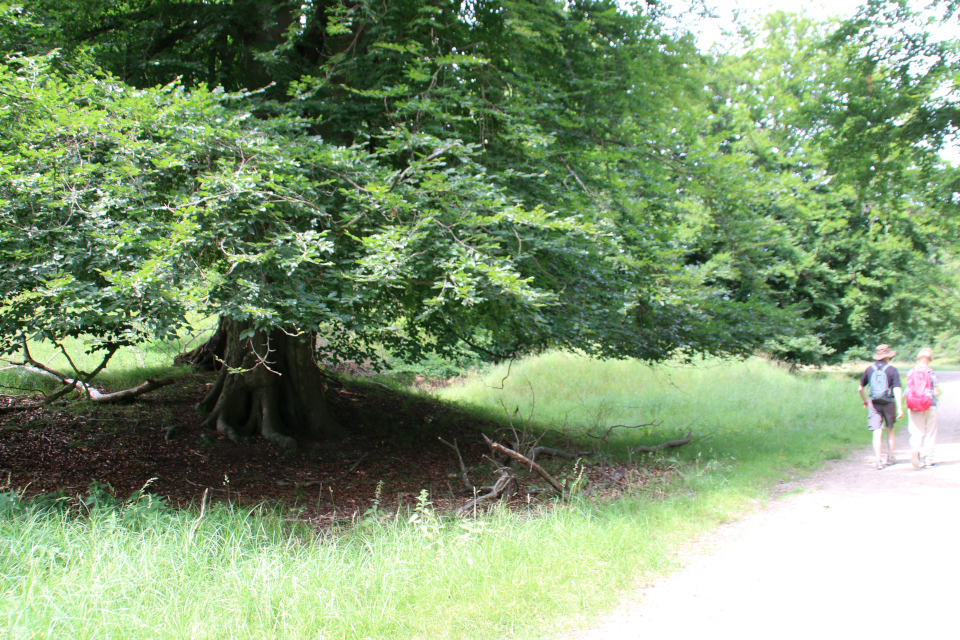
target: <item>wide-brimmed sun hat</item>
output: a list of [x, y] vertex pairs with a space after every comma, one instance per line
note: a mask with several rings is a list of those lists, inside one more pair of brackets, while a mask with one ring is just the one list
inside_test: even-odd
[[876, 352], [873, 356], [874, 360], [881, 360], [895, 357], [898, 352], [890, 350], [889, 345], [886, 344], [882, 344], [877, 347]]
[[932, 360], [933, 354], [932, 348], [928, 347], [923, 347], [919, 352], [917, 356], [917, 360], [926, 359], [924, 360], [930, 361]]

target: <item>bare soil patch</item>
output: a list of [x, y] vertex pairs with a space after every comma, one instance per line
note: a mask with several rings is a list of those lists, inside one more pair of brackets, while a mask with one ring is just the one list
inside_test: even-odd
[[[299, 450], [288, 454], [259, 439], [240, 445], [213, 432], [199, 429], [203, 418], [194, 409], [213, 379], [213, 374], [193, 374], [166, 388], [123, 405], [94, 405], [78, 402], [65, 407], [12, 412], [0, 415], [0, 482], [31, 495], [59, 492], [74, 496], [85, 492], [93, 481], [109, 485], [117, 497], [126, 498], [149, 483], [149, 492], [165, 498], [176, 507], [199, 503], [205, 492], [215, 500], [231, 500], [246, 505], [262, 503], [281, 504], [297, 516], [321, 526], [356, 517], [370, 507], [379, 492], [380, 508], [389, 511], [415, 504], [421, 490], [428, 491], [435, 508], [451, 511], [475, 497], [463, 489], [455, 473], [460, 467], [454, 452], [439, 440], [457, 443], [475, 485], [492, 485], [495, 466], [481, 433], [495, 434], [498, 425], [478, 420], [460, 410], [427, 397], [403, 394], [375, 385], [350, 385], [326, 390], [332, 411], [342, 423], [353, 426], [353, 435], [340, 441], [324, 442], [299, 439]], [[652, 466], [640, 470], [592, 464], [586, 468], [586, 481], [608, 488], [595, 493], [600, 496], [658, 481], [669, 470]], [[533, 476], [510, 499], [519, 507], [551, 497], [537, 488], [544, 483]], [[37, 402], [37, 398], [0, 395], [0, 408]], [[560, 479], [574, 472], [570, 460], [551, 467]], [[169, 440], [166, 435], [172, 428], [176, 433]]]

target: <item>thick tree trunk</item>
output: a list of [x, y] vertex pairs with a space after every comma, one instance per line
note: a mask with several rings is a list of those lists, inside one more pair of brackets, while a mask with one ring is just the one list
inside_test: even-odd
[[203, 426], [214, 427], [221, 434], [241, 443], [257, 435], [285, 449], [296, 448], [295, 435], [324, 439], [343, 437], [344, 431], [328, 410], [323, 393], [323, 378], [314, 358], [316, 340], [314, 335], [292, 336], [278, 329], [270, 333], [256, 332], [250, 337], [241, 337], [248, 327], [240, 323], [227, 321], [226, 326], [226, 349], [223, 360], [225, 364], [209, 394], [197, 407], [210, 413]]
[[219, 320], [218, 327], [214, 334], [203, 344], [191, 351], [177, 355], [174, 359], [175, 364], [182, 365], [192, 365], [198, 369], [211, 371], [220, 370], [226, 350], [227, 330], [228, 320], [222, 315]]

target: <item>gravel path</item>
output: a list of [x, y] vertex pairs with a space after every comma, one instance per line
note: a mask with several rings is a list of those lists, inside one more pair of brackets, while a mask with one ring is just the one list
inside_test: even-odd
[[960, 620], [956, 608], [960, 590], [960, 372], [938, 373], [943, 389], [936, 468], [916, 470], [910, 464], [906, 419], [898, 423], [897, 464], [880, 471], [876, 470], [868, 448], [802, 482], [805, 490], [724, 528], [705, 541], [706, 553], [694, 556], [684, 569], [643, 590], [599, 627], [566, 640], [620, 640], [663, 637], [688, 638], [790, 639], [919, 636], [960, 637]]

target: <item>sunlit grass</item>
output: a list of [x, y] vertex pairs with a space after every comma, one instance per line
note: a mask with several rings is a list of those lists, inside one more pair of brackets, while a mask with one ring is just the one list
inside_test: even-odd
[[208, 510], [204, 517], [185, 512], [159, 516], [149, 523], [106, 509], [82, 518], [33, 512], [0, 520], [0, 591], [0, 618], [9, 637], [104, 638], [534, 638], [558, 628], [574, 614], [610, 606], [624, 588], [669, 569], [672, 564], [670, 552], [695, 529], [736, 511], [709, 498], [653, 501], [633, 498], [602, 509], [576, 503], [544, 512], [535, 517], [497, 510], [483, 519], [459, 521], [441, 518], [426, 505], [419, 511], [374, 521], [339, 536], [317, 535], [283, 523], [275, 517], [235, 512], [225, 507]]
[[471, 377], [465, 384], [448, 387], [438, 393], [443, 399], [516, 421], [521, 419], [574, 437], [588, 430], [600, 434], [613, 425], [651, 425], [640, 429], [616, 428], [609, 439], [611, 451], [623, 457], [637, 444], [654, 444], [693, 431], [695, 442], [672, 452], [681, 458], [763, 463], [772, 472], [791, 466], [805, 467], [837, 455], [855, 441], [867, 441], [865, 429], [858, 429], [863, 421], [856, 395], [856, 381], [840, 376], [798, 376], [759, 358], [742, 362], [704, 361], [689, 365], [671, 364], [651, 366], [635, 361], [600, 361], [576, 355], [556, 352]]

